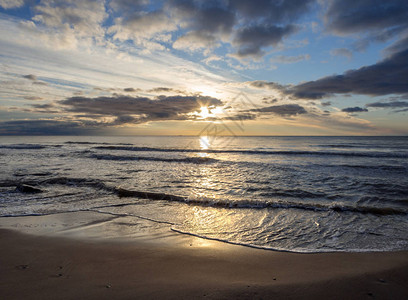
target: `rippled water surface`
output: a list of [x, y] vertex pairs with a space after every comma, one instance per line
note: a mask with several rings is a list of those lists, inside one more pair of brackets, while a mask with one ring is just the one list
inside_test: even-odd
[[[157, 222], [167, 222], [173, 231], [242, 244], [267, 248], [302, 252], [391, 250], [408, 249], [408, 137], [167, 137], [0, 137], [0, 216], [40, 215], [71, 211], [93, 211], [114, 216], [144, 218]], [[42, 193], [25, 193], [17, 188], [22, 183], [41, 189]]]

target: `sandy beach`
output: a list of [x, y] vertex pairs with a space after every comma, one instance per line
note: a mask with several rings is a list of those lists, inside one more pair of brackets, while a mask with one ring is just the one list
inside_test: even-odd
[[200, 239], [170, 232], [156, 236], [154, 242], [136, 238], [132, 241], [91, 240], [43, 235], [32, 235], [8, 229], [0, 229], [1, 246], [0, 251], [0, 299], [205, 299], [406, 299], [408, 295], [408, 252], [343, 253], [300, 254], [256, 249]]

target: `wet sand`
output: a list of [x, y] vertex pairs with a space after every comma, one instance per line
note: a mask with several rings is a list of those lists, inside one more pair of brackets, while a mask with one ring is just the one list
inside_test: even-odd
[[0, 299], [205, 299], [408, 299], [408, 252], [348, 253], [299, 254], [255, 249], [185, 236], [170, 232], [156, 236], [154, 242], [148, 242], [144, 239], [129, 241], [81, 239], [43, 235], [31, 235], [7, 229], [0, 229]]

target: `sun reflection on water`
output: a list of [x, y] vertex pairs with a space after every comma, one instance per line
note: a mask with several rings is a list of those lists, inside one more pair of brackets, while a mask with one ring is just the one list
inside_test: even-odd
[[208, 150], [210, 147], [210, 141], [208, 137], [206, 136], [201, 136], [199, 140], [201, 150]]

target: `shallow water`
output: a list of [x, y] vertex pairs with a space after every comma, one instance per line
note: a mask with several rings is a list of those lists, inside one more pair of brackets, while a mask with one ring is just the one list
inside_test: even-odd
[[[257, 247], [302, 252], [347, 251], [378, 251], [408, 249], [408, 137], [169, 137], [0, 137], [0, 216], [44, 215], [70, 211], [89, 211], [125, 217], [124, 220], [140, 217], [167, 224], [177, 232]], [[22, 183], [40, 188], [44, 192], [34, 194], [18, 192], [15, 187]], [[129, 230], [132, 230], [132, 222], [128, 221]]]

